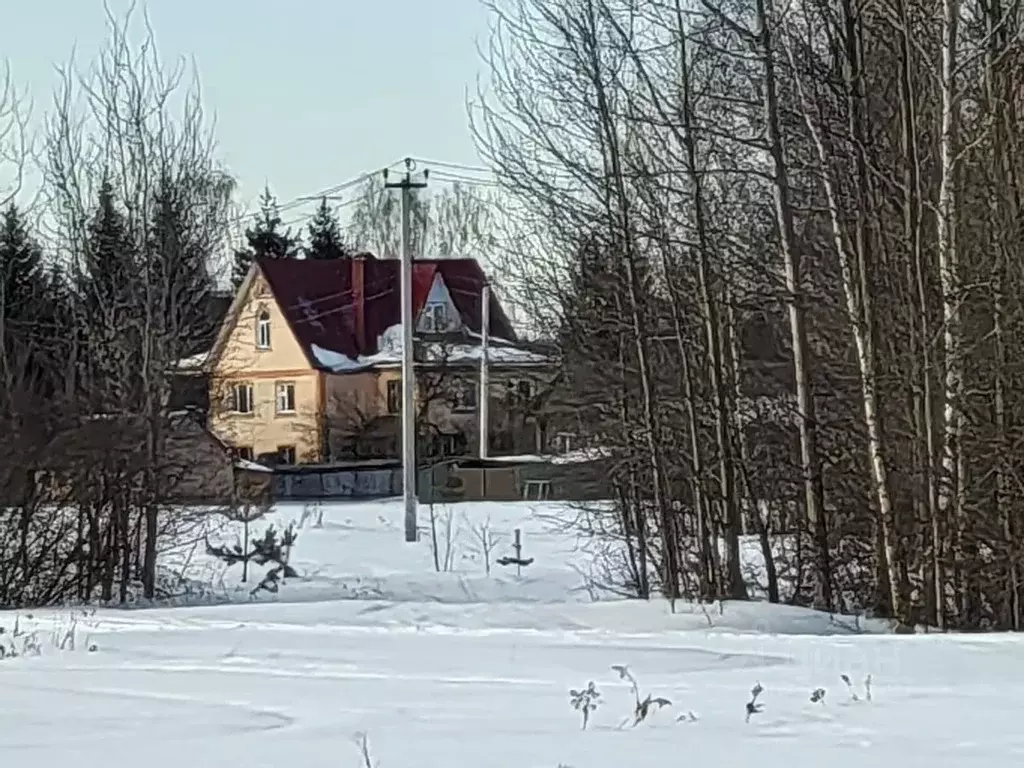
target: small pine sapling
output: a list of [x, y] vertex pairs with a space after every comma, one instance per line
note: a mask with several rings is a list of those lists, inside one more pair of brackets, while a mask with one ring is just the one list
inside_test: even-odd
[[872, 675], [868, 674], [865, 679], [864, 684], [866, 701], [871, 702], [872, 700], [872, 692], [871, 688], [872, 684]]
[[291, 551], [297, 537], [293, 523], [282, 532], [279, 541], [276, 537], [273, 528], [269, 528], [262, 541], [253, 542], [254, 549], [257, 553], [255, 560], [259, 565], [273, 564], [256, 587], [252, 590], [252, 594], [256, 594], [261, 589], [273, 593], [278, 592], [280, 580], [284, 578], [295, 578], [298, 574], [288, 563]]
[[823, 705], [825, 704], [826, 690], [823, 688], [816, 688], [811, 694], [810, 699], [811, 703], [819, 703]]
[[751, 699], [746, 705], [746, 713], [745, 722], [749, 723], [751, 716], [763, 712], [763, 705], [758, 703], [758, 698], [764, 689], [758, 681], [751, 690]]
[[581, 730], [586, 730], [591, 713], [596, 710], [601, 702], [601, 693], [596, 689], [594, 681], [590, 681], [585, 689], [580, 690], [570, 689], [570, 702], [573, 708], [581, 713], [582, 721], [582, 726]]
[[632, 727], [636, 727], [648, 717], [651, 712], [666, 707], [671, 707], [672, 703], [669, 699], [661, 697], [654, 697], [651, 693], [641, 700], [638, 682], [626, 665], [614, 665], [610, 668], [617, 673], [620, 679], [625, 680], [630, 684], [635, 700], [635, 706]]
[[267, 528], [262, 538], [250, 541], [247, 549], [238, 543], [228, 546], [213, 546], [207, 542], [207, 553], [223, 561], [229, 566], [239, 563], [243, 564], [243, 569], [247, 568], [249, 561], [261, 566], [269, 564], [273, 565], [253, 590], [252, 595], [264, 589], [269, 592], [277, 592], [279, 579], [296, 577], [297, 573], [288, 564], [289, 555], [297, 537], [294, 524], [290, 524], [280, 535], [272, 525]]

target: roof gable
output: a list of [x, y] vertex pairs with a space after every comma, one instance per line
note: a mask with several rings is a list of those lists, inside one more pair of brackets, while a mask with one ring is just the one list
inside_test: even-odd
[[431, 307], [440, 306], [444, 308], [444, 316], [448, 322], [448, 326], [440, 330], [451, 332], [460, 330], [463, 326], [460, 314], [452, 299], [440, 270], [436, 271], [424, 301], [424, 306], [417, 316], [416, 328], [421, 332], [435, 332], [440, 329], [433, 326], [432, 318], [427, 317], [426, 313]]
[[[323, 368], [321, 357], [314, 353], [314, 347], [354, 359], [378, 353], [381, 335], [401, 322], [400, 291], [400, 261], [382, 260], [367, 254], [350, 259], [325, 260], [261, 259], [258, 265], [293, 333], [306, 352], [311, 365]], [[478, 335], [481, 331], [481, 294], [487, 278], [474, 259], [418, 260], [413, 267], [413, 315], [418, 317], [438, 283], [446, 294], [463, 328]], [[496, 338], [515, 341], [514, 330], [493, 291], [490, 300], [490, 335]]]
[[294, 336], [302, 347], [311, 365], [317, 367], [318, 363], [311, 351], [313, 345], [328, 349], [345, 351], [356, 346], [350, 270], [346, 260], [315, 260], [265, 259], [259, 261], [258, 266]]
[[216, 367], [232, 332], [237, 324], [241, 310], [246, 303], [257, 274], [257, 268], [254, 263], [249, 269], [237, 290], [227, 310], [222, 318], [212, 347], [208, 355], [203, 357], [201, 368], [205, 370], [211, 370]]

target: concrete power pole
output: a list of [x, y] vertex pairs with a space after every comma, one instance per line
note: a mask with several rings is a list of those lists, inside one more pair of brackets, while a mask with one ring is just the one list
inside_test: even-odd
[[490, 315], [490, 287], [485, 283], [482, 289], [481, 302], [481, 355], [478, 403], [479, 417], [479, 455], [481, 459], [487, 459], [489, 452], [489, 396], [490, 392], [489, 377], [489, 337]]
[[414, 181], [412, 175], [416, 164], [407, 157], [405, 173], [398, 182], [388, 182], [386, 169], [384, 175], [385, 188], [396, 188], [401, 190], [401, 207], [402, 217], [400, 279], [402, 337], [403, 341], [401, 373], [402, 389], [402, 433], [403, 491], [405, 538], [406, 542], [414, 542], [418, 540], [417, 500], [416, 421], [414, 348], [413, 283], [412, 225], [411, 214], [413, 190], [426, 187], [428, 171], [423, 171], [422, 180]]

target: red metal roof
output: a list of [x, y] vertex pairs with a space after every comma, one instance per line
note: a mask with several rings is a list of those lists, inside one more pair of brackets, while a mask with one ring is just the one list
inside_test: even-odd
[[[261, 259], [257, 263], [291, 328], [313, 366], [319, 366], [311, 350], [313, 345], [354, 358], [378, 353], [378, 338], [387, 329], [400, 323], [400, 261], [392, 259], [382, 260], [367, 253], [350, 259], [325, 260]], [[486, 278], [475, 259], [467, 259], [417, 260], [413, 268], [413, 312], [418, 316], [426, 301], [436, 274], [440, 274], [465, 327], [476, 334], [481, 332], [481, 294]], [[490, 300], [490, 335], [515, 342], [514, 330], [493, 291]]]

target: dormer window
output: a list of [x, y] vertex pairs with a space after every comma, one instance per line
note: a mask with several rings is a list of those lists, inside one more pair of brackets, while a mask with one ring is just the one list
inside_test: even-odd
[[260, 308], [257, 315], [255, 335], [256, 347], [259, 349], [270, 349], [271, 345], [271, 319], [269, 311], [265, 308]]
[[421, 323], [421, 328], [424, 332], [431, 333], [439, 333], [449, 330], [449, 322], [448, 309], [445, 303], [438, 302], [436, 303], [428, 303], [424, 308]]

